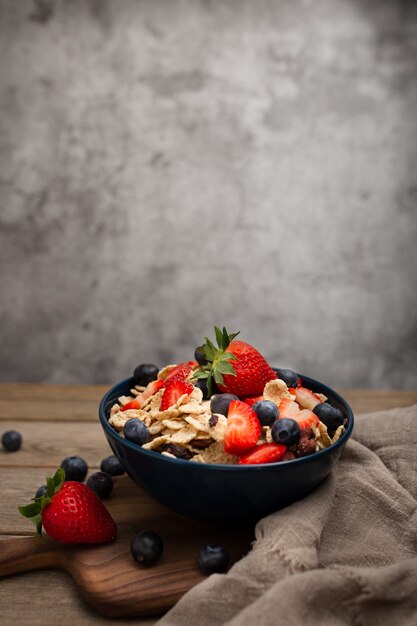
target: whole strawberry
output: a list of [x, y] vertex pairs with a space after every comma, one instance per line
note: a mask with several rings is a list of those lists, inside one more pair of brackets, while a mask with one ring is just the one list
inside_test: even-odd
[[94, 544], [103, 543], [113, 540], [117, 533], [117, 526], [109, 513], [93, 490], [80, 482], [72, 481], [64, 482], [65, 474], [63, 469], [59, 468], [53, 478], [47, 478], [47, 490], [46, 495], [35, 499], [33, 503], [25, 506], [19, 506], [20, 513], [31, 520], [36, 526], [39, 536], [43, 526], [47, 534], [57, 541], [67, 544]]
[[207, 363], [193, 373], [195, 379], [206, 378], [209, 391], [211, 390], [213, 379], [220, 391], [233, 394], [241, 398], [249, 396], [257, 396], [262, 394], [266, 383], [271, 380], [277, 378], [277, 374], [258, 351], [248, 343], [234, 339], [239, 333], [229, 334], [224, 326], [222, 330], [214, 326], [218, 348], [207, 337], [202, 347]]

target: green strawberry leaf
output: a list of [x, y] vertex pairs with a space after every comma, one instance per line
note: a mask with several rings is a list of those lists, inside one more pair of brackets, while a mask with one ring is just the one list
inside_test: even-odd
[[222, 374], [226, 374], [234, 376], [236, 376], [236, 373], [232, 365], [227, 361], [224, 361], [220, 362], [216, 370]]
[[34, 499], [34, 502], [27, 505], [19, 506], [18, 507], [19, 512], [36, 526], [37, 534], [41, 535], [42, 529], [42, 512], [46, 506], [50, 504], [53, 497], [62, 487], [65, 477], [65, 473], [62, 468], [58, 468], [53, 478], [49, 477], [46, 478], [47, 490], [46, 496], [42, 496]]
[[55, 492], [55, 484], [53, 478], [49, 477], [46, 478], [47, 487], [46, 494], [48, 498], [52, 498]]
[[25, 517], [29, 519], [31, 519], [35, 517], [40, 514], [41, 510], [41, 503], [40, 499], [37, 499], [36, 501], [27, 505], [19, 506], [18, 507], [19, 512]]
[[65, 480], [65, 470], [61, 467], [59, 467], [56, 472], [53, 478], [54, 486], [55, 484], [55, 493], [60, 490]]
[[223, 341], [224, 337], [222, 331], [216, 326], [214, 326], [215, 333], [218, 346], [221, 350], [224, 350], [225, 348], [223, 344], [225, 342]]
[[218, 368], [214, 370], [213, 376], [216, 383], [217, 384], [219, 385], [223, 384], [224, 380], [222, 374], [219, 370]]

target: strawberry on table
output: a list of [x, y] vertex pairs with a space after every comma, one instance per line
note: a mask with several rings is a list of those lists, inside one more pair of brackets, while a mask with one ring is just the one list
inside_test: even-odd
[[221, 330], [216, 326], [214, 327], [217, 343], [217, 347], [206, 337], [202, 348], [206, 357], [207, 363], [194, 371], [193, 378], [197, 379], [206, 378], [208, 389], [211, 393], [212, 381], [216, 383], [220, 391], [234, 394], [240, 397], [257, 396], [262, 395], [265, 384], [269, 381], [277, 378], [276, 373], [258, 351], [248, 343], [234, 339], [239, 333], [228, 333], [225, 327]]
[[238, 456], [244, 455], [255, 446], [261, 434], [262, 430], [259, 420], [254, 410], [247, 404], [239, 400], [233, 400], [230, 404], [227, 417], [227, 424], [224, 439], [224, 449], [226, 453]]
[[19, 506], [20, 513], [29, 519], [36, 525], [37, 533], [41, 535], [42, 525], [48, 535], [59, 542], [67, 544], [95, 544], [108, 542], [114, 539], [117, 533], [117, 525], [94, 491], [84, 484], [73, 481], [64, 482], [65, 478], [65, 471], [60, 467], [52, 478], [47, 478], [47, 484], [46, 495], [36, 498], [31, 504], [24, 506]]

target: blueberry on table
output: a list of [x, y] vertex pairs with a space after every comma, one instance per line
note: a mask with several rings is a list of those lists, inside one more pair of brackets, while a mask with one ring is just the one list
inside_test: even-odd
[[46, 496], [47, 492], [47, 486], [45, 485], [41, 485], [36, 492], [35, 497], [35, 498], [39, 498], [43, 496]]
[[144, 423], [140, 420], [136, 418], [132, 418], [126, 422], [123, 429], [124, 435], [126, 439], [141, 446], [150, 441], [151, 437], [150, 433], [148, 429]]
[[124, 470], [119, 460], [114, 454], [105, 458], [101, 462], [100, 467], [100, 471], [105, 472], [111, 476], [116, 476], [124, 474]]
[[147, 363], [143, 363], [138, 365], [135, 369], [133, 374], [135, 381], [137, 385], [146, 387], [150, 382], [156, 380], [159, 370], [159, 368], [153, 364]]
[[299, 382], [299, 378], [297, 374], [293, 370], [287, 369], [281, 369], [276, 370], [278, 378], [284, 381], [289, 388], [296, 388]]
[[230, 558], [227, 550], [223, 547], [219, 545], [212, 545], [210, 544], [203, 547], [200, 551], [198, 558], [198, 563], [201, 570], [205, 575], [209, 575], [213, 573], [222, 573], [227, 571], [230, 562]]
[[271, 426], [279, 416], [279, 411], [277, 406], [274, 402], [265, 400], [261, 400], [256, 402], [252, 405], [252, 409], [254, 410], [262, 426]]
[[221, 414], [227, 417], [228, 412], [230, 403], [234, 400], [239, 400], [238, 396], [228, 393], [221, 393], [211, 397], [210, 409], [213, 414]]
[[19, 432], [11, 430], [12, 431], [7, 431], [2, 435], [1, 442], [4, 449], [9, 452], [14, 452], [20, 449], [23, 440], [21, 435]]
[[108, 497], [112, 491], [113, 487], [113, 481], [111, 476], [103, 471], [100, 471], [93, 474], [88, 478], [87, 482], [87, 486], [93, 490], [100, 499], [104, 499]]
[[141, 564], [147, 566], [155, 564], [162, 555], [164, 546], [163, 541], [159, 535], [151, 531], [143, 531], [134, 537], [131, 544], [131, 553], [135, 560]]
[[273, 423], [271, 430], [271, 434], [272, 438], [275, 443], [282, 444], [286, 446], [290, 446], [298, 443], [299, 441], [301, 432], [300, 427], [297, 421], [290, 418], [280, 418]]
[[333, 431], [343, 424], [344, 420], [342, 412], [340, 410], [325, 402], [317, 404], [313, 409], [313, 413], [317, 415], [320, 421], [326, 425], [329, 431]]
[[199, 346], [195, 349], [194, 356], [194, 357], [197, 362], [200, 366], [205, 366], [208, 362], [204, 352], [203, 346]]
[[65, 472], [65, 481], [72, 481], [83, 482], [87, 474], [88, 470], [88, 466], [85, 460], [75, 454], [74, 456], [67, 457], [61, 462], [61, 466]]

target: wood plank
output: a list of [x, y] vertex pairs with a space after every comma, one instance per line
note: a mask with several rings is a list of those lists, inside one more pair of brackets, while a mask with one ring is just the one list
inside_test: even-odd
[[362, 389], [345, 389], [337, 388], [338, 393], [344, 397], [350, 405], [353, 411], [356, 415], [369, 413], [403, 407], [410, 406], [417, 403], [417, 391], [372, 390]]
[[[153, 626], [158, 618], [131, 618], [128, 622], [124, 619], [102, 617], [84, 602], [70, 576], [64, 572], [58, 571], [40, 571], [25, 573], [1, 579], [1, 626], [15, 626], [25, 622], [34, 626], [56, 625], [67, 626], [75, 625], [80, 626], [124, 626], [128, 623], [138, 626]], [[0, 536], [0, 539], [9, 538]]]
[[[103, 386], [54, 385], [46, 385], [10, 383], [0, 383], [0, 421], [23, 422], [27, 421], [78, 422], [97, 422], [98, 407], [100, 400], [109, 387]], [[417, 391], [369, 390], [337, 389], [351, 405], [354, 413], [358, 414], [411, 405], [417, 403]]]
[[227, 546], [232, 564], [249, 551], [254, 538], [253, 528], [215, 527], [196, 523], [176, 516], [162, 517], [157, 514], [150, 520], [142, 518], [143, 511], [139, 509], [137, 513], [137, 523], [142, 530], [144, 525], [150, 524], [150, 528], [163, 538], [164, 548], [162, 556], [153, 567], [142, 567], [131, 556], [131, 543], [137, 530], [120, 524], [116, 539], [110, 543], [94, 546], [65, 546], [46, 537], [43, 541], [34, 537], [15, 537], [0, 543], [0, 577], [9, 576], [16, 573], [41, 569], [62, 569], [70, 573], [77, 587], [88, 602], [104, 616], [128, 617], [145, 616], [161, 614], [173, 606], [184, 593], [205, 578], [198, 566], [197, 557], [200, 550], [207, 543]]
[[110, 386], [57, 385], [10, 383], [1, 383], [0, 388], [0, 420], [21, 421], [34, 420], [55, 421], [97, 421], [99, 401]]
[[75, 454], [84, 458], [90, 468], [99, 468], [101, 460], [112, 453], [97, 417], [96, 422], [60, 422], [56, 424], [46, 421], [29, 421], [16, 423], [11, 421], [1, 421], [1, 432], [12, 429], [18, 429], [23, 438], [22, 448], [16, 452], [10, 453], [0, 447], [0, 467], [16, 467], [21, 466], [51, 468], [56, 469], [64, 458]]

